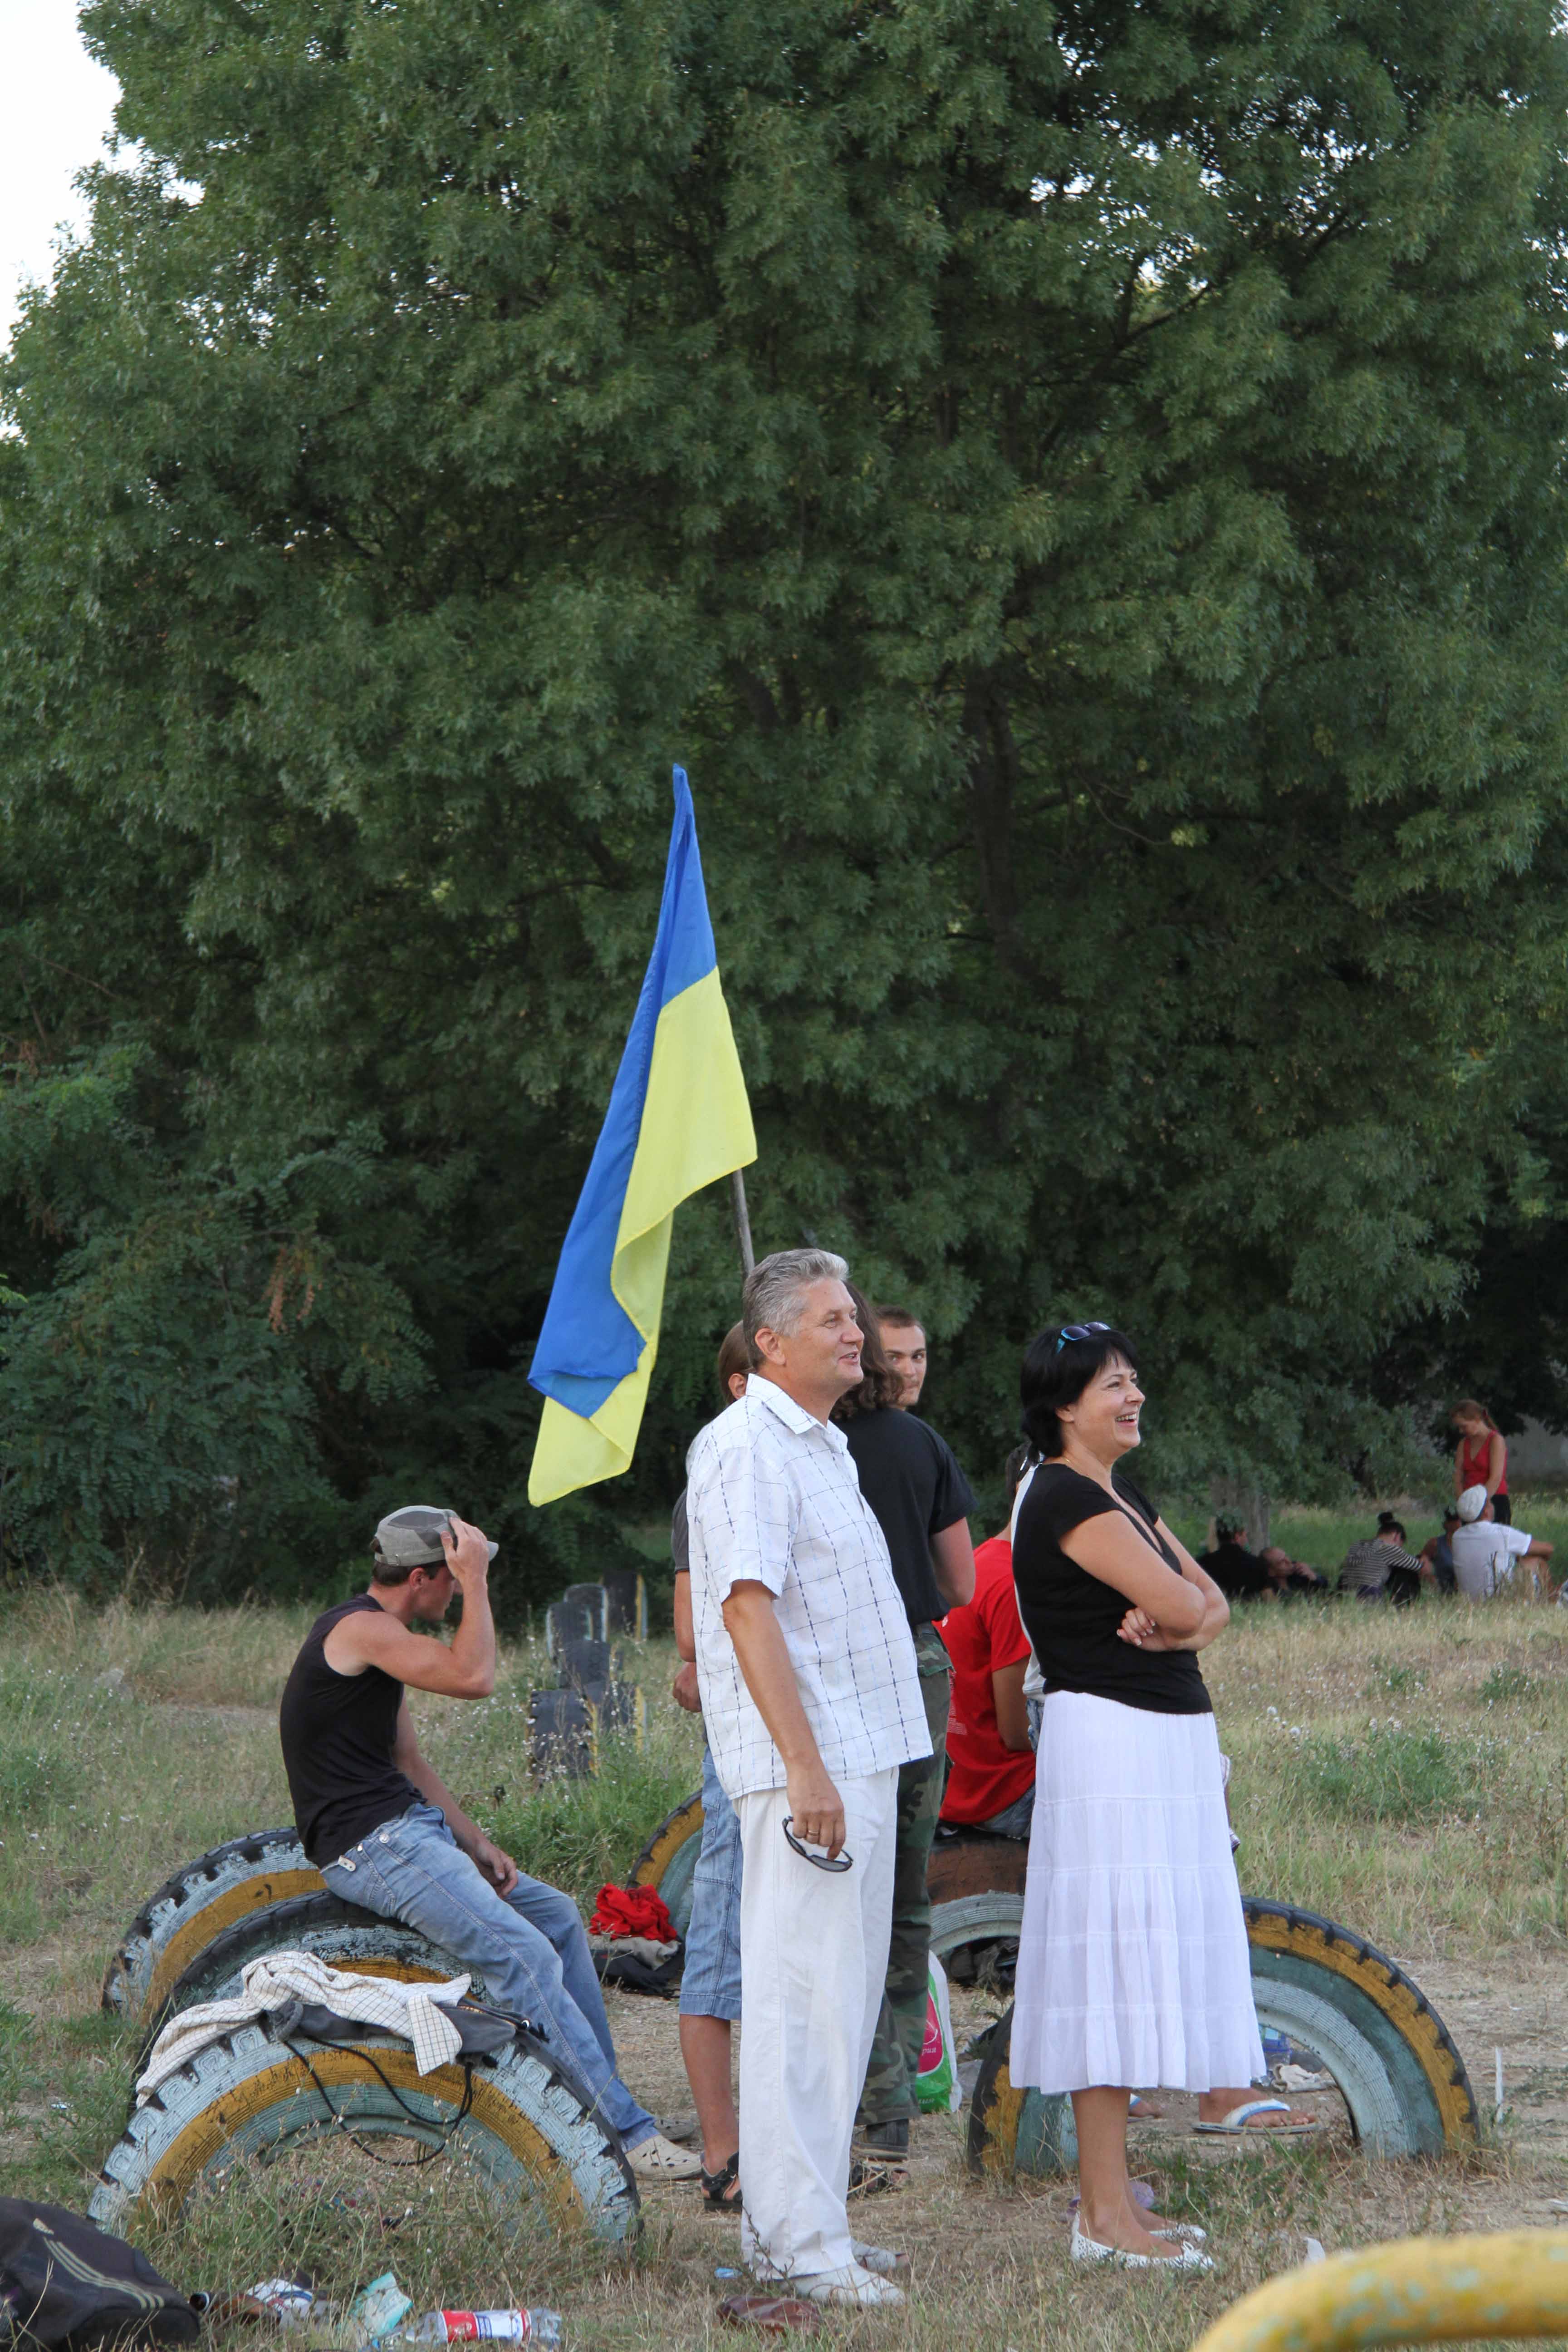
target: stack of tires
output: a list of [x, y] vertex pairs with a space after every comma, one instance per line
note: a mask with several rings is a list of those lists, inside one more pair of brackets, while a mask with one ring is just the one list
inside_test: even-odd
[[[123, 2231], [144, 2207], [168, 2211], [202, 2186], [217, 2187], [235, 2165], [347, 2129], [358, 2139], [402, 2138], [430, 2157], [466, 2164], [493, 2202], [503, 2232], [530, 2218], [583, 2226], [612, 2247], [628, 2244], [637, 2226], [637, 2191], [616, 2135], [589, 2111], [575, 2084], [526, 2030], [493, 2058], [418, 2075], [407, 2043], [380, 2033], [302, 2053], [258, 2022], [239, 2028], [202, 2049], [133, 2116], [102, 2167], [89, 2210], [101, 2227]], [[137, 2073], [168, 2018], [198, 2004], [235, 1999], [248, 1961], [284, 1950], [306, 1950], [335, 1968], [411, 1981], [443, 1981], [464, 1971], [462, 1963], [419, 1934], [331, 1895], [289, 1829], [260, 1832], [213, 1850], [174, 1874], [139, 1912], [108, 1967], [102, 2003], [142, 2029]], [[473, 1979], [472, 1997], [484, 2000], [483, 1980]]]
[[530, 1697], [531, 1762], [537, 1778], [591, 1778], [598, 1769], [600, 1738], [606, 1733], [628, 1733], [640, 1744], [647, 1717], [641, 1690], [616, 1676], [613, 1636], [618, 1633], [646, 1639], [647, 1619], [645, 1580], [635, 1571], [610, 1571], [603, 1582], [571, 1585], [545, 1613], [545, 1652], [562, 1678], [558, 1688], [534, 1690]]

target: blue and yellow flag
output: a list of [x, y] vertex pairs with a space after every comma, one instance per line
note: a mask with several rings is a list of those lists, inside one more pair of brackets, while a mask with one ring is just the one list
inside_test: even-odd
[[529, 1480], [529, 1499], [537, 1506], [625, 1471], [630, 1465], [656, 1355], [674, 1209], [695, 1191], [755, 1160], [756, 1145], [746, 1090], [719, 976], [686, 773], [673, 770], [676, 806], [657, 937], [603, 1127], [564, 1244], [529, 1378], [546, 1401]]

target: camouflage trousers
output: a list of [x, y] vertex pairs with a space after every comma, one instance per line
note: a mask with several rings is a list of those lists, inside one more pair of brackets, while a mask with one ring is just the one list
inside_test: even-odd
[[951, 1666], [945, 1648], [932, 1625], [917, 1630], [915, 1643], [932, 1755], [900, 1768], [897, 1800], [897, 1835], [890, 1946], [885, 1990], [860, 2105], [859, 2122], [866, 2126], [915, 2115], [914, 2087], [925, 2029], [931, 1918], [927, 1868], [939, 1815], [945, 1778], [945, 1742], [951, 1698]]

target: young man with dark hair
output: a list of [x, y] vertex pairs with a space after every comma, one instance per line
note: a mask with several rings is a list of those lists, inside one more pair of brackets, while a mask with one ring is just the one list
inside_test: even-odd
[[1247, 1526], [1237, 1517], [1222, 1514], [1215, 1519], [1215, 1538], [1214, 1548], [1197, 1555], [1197, 1563], [1212, 1578], [1228, 1600], [1247, 1600], [1273, 1597], [1274, 1588], [1265, 1563], [1246, 1548]]
[[[410, 1926], [482, 1976], [489, 2000], [528, 2022], [620, 2137], [640, 2182], [695, 2178], [699, 2159], [670, 2143], [619, 2079], [605, 2008], [581, 1916], [568, 1895], [529, 1876], [467, 1816], [422, 1753], [409, 1714], [406, 1685], [462, 1699], [488, 1696], [495, 1685], [496, 1642], [487, 1580], [496, 1549], [477, 1528], [437, 1507], [410, 1505], [385, 1517], [375, 1530], [370, 1587], [318, 1617], [297, 1656], [281, 1699], [279, 1731], [297, 1824], [306, 1851], [334, 1895]], [[450, 1648], [412, 1630], [440, 1622], [458, 1591], [464, 1606]]]
[[928, 1347], [926, 1331], [910, 1309], [898, 1305], [879, 1306], [874, 1311], [883, 1353], [903, 1385], [898, 1402], [904, 1411], [913, 1408], [919, 1401], [928, 1368]]
[[903, 1408], [903, 1381], [881, 1346], [879, 1319], [853, 1282], [847, 1284], [862, 1333], [862, 1379], [835, 1407], [832, 1420], [843, 1427], [863, 1496], [881, 1528], [914, 1643], [931, 1752], [902, 1764], [899, 1775], [891, 1931], [884, 1995], [860, 2099], [856, 2135], [874, 2158], [906, 2156], [928, 2010], [931, 1909], [927, 1871], [942, 1801], [952, 1669], [936, 1622], [973, 1598], [974, 1571], [968, 1517], [975, 1503], [963, 1474], [944, 1439], [923, 1419]]

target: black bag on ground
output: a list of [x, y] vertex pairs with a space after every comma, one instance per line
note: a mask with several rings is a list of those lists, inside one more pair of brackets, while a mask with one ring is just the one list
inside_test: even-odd
[[139, 2251], [63, 2208], [0, 2197], [0, 2347], [66, 2347], [68, 2352], [89, 2352], [89, 2347], [129, 2342], [191, 2343], [198, 2336], [201, 2320], [190, 2302], [161, 2276]]

